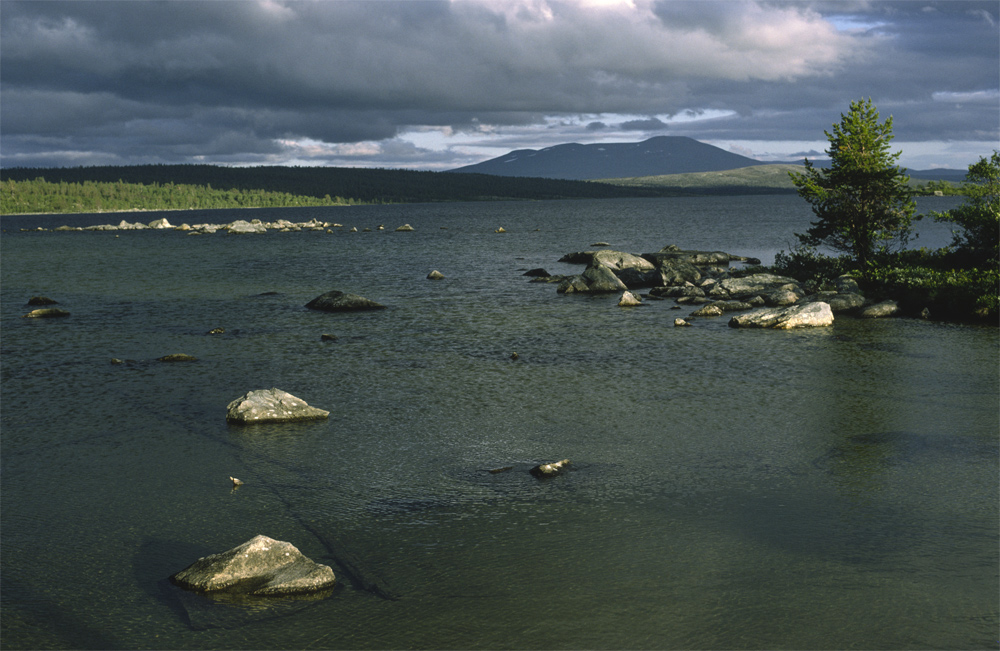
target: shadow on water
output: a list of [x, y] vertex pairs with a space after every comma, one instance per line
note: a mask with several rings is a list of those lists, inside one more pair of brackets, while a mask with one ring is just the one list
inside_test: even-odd
[[[131, 647], [108, 636], [106, 631], [96, 630], [53, 599], [45, 597], [6, 573], [3, 578], [2, 589], [3, 616], [7, 623], [18, 616], [28, 627], [43, 631], [51, 638], [52, 648], [81, 649], [126, 649]], [[2, 645], [3, 649], [28, 648], [43, 648], [38, 639], [33, 637], [30, 644], [20, 644], [16, 634], [5, 633]]]

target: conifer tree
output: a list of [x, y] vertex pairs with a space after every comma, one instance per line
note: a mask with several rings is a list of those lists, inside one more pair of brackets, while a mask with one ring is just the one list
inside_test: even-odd
[[852, 102], [848, 114], [841, 114], [841, 123], [833, 125], [833, 133], [825, 132], [829, 142], [830, 168], [817, 169], [806, 159], [804, 173], [789, 173], [800, 195], [810, 203], [818, 219], [805, 234], [795, 234], [806, 246], [824, 246], [851, 254], [863, 274], [867, 276], [875, 256], [881, 251], [902, 247], [909, 240], [911, 219], [916, 206], [904, 171], [895, 164], [901, 152], [890, 153], [889, 148], [892, 137], [892, 116], [880, 124], [878, 110], [869, 99]]

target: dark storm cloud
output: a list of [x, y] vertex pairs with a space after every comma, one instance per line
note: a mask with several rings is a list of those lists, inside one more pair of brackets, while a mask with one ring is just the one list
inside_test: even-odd
[[[0, 17], [0, 130], [3, 165], [210, 161], [252, 163], [308, 159], [311, 163], [445, 167], [470, 162], [458, 148], [420, 146], [410, 134], [438, 130], [442, 140], [479, 137], [500, 147], [512, 142], [537, 148], [585, 137], [606, 137], [619, 132], [664, 130], [705, 140], [818, 140], [852, 99], [871, 96], [884, 114], [894, 115], [897, 140], [997, 141], [998, 133], [998, 18], [996, 2], [829, 2], [636, 0], [635, 4], [574, 0], [322, 2], [233, 1], [189, 2], [5, 2]], [[706, 119], [670, 120], [694, 110]]]

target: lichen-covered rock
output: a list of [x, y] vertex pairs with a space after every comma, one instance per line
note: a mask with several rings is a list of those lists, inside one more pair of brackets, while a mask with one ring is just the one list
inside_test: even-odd
[[277, 388], [250, 391], [227, 405], [227, 421], [240, 424], [300, 421], [327, 418], [330, 412], [325, 410], [309, 406], [305, 401]]
[[735, 316], [730, 320], [729, 326], [739, 328], [759, 328], [790, 329], [806, 327], [822, 327], [832, 325], [835, 316], [827, 303], [815, 302], [782, 308], [763, 308]]
[[330, 588], [335, 584], [335, 575], [330, 567], [316, 563], [302, 554], [295, 546], [290, 543], [259, 535], [245, 543], [227, 551], [201, 558], [183, 570], [171, 576], [170, 580], [180, 587], [201, 592], [225, 592], [251, 595], [268, 596], [316, 592]]
[[316, 310], [334, 312], [385, 309], [385, 306], [369, 299], [356, 295], [334, 290], [321, 295], [306, 304], [307, 308]]

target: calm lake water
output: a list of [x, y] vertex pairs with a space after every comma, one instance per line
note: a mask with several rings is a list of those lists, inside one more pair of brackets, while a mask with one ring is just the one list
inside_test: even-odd
[[[557, 259], [598, 242], [639, 254], [669, 245], [723, 250], [771, 261], [813, 218], [803, 201], [783, 196], [637, 200], [458, 204], [3, 218], [1, 295], [2, 648], [145, 649], [499, 648], [522, 649], [978, 649], [998, 647], [998, 395], [998, 329], [909, 319], [865, 321], [838, 316], [833, 327], [790, 332], [730, 330], [724, 317], [674, 329], [672, 301], [619, 309], [616, 297], [559, 296], [554, 285], [529, 283], [523, 271], [540, 266], [555, 274], [580, 270]], [[277, 599], [228, 604], [181, 591], [165, 580], [198, 558], [234, 547], [259, 533], [286, 541], [335, 570], [341, 585], [324, 600]], [[173, 223], [316, 218], [345, 224], [337, 232], [190, 236], [177, 232], [19, 232], [23, 226], [150, 221], [163, 215]], [[242, 428], [226, 425], [225, 405], [250, 389], [278, 387], [332, 413], [327, 421]], [[359, 294], [389, 306], [376, 313], [330, 314], [306, 310], [304, 303], [333, 288]], [[29, 296], [42, 294], [57, 300], [72, 316], [53, 320], [22, 319]], [[530, 465], [570, 457], [576, 471], [544, 482], [528, 475]], [[946, 227], [928, 222], [917, 243], [936, 247], [949, 241]], [[194, 355], [197, 362], [169, 364], [153, 361], [172, 352]], [[953, 199], [924, 199], [921, 210], [946, 209]], [[230, 475], [246, 483], [232, 491]], [[446, 279], [425, 279], [436, 268]]]

